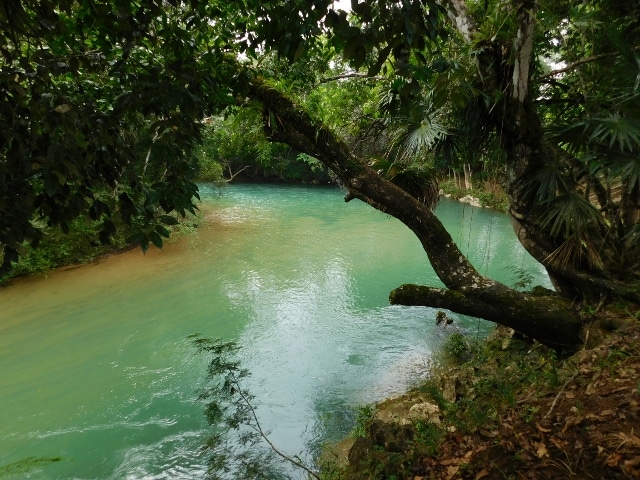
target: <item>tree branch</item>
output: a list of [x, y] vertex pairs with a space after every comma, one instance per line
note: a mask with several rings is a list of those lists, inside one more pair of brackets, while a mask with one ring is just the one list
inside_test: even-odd
[[322, 84], [340, 80], [344, 79], [355, 78], [359, 78], [371, 80], [382, 81], [387, 79], [385, 77], [377, 76], [370, 76], [366, 74], [353, 72], [354, 73], [345, 73], [329, 77], [324, 78], [319, 80], [318, 81], [314, 88]]
[[232, 371], [230, 374], [236, 387], [236, 391], [250, 412], [253, 420], [253, 424], [249, 423], [248, 425], [256, 431], [262, 439], [266, 442], [273, 452], [288, 462], [303, 470], [315, 479], [320, 480], [318, 474], [313, 471], [308, 467], [299, 461], [281, 451], [272, 443], [267, 434], [263, 431], [254, 408], [242, 389], [239, 380], [235, 374]]
[[[540, 81], [560, 74], [574, 69], [581, 65], [598, 61], [603, 59], [608, 58], [616, 57], [622, 55], [618, 52], [608, 52], [610, 53], [605, 53], [588, 57], [586, 57], [561, 68], [553, 70], [550, 72], [540, 76], [535, 81]], [[634, 51], [640, 51], [640, 46], [635, 46], [637, 47], [630, 48]]]
[[[409, 284], [405, 284], [392, 291], [389, 298], [391, 304], [413, 306], [428, 306], [434, 308], [443, 308], [458, 313], [486, 319], [514, 329], [553, 347], [575, 347], [575, 342], [570, 339], [578, 338], [583, 324], [578, 317], [566, 315], [571, 308], [567, 301], [558, 296], [537, 296], [507, 289], [496, 295], [486, 292], [471, 294], [464, 292]], [[526, 302], [526, 309], [521, 307]]]
[[449, 291], [416, 286], [422, 292], [439, 292], [423, 297], [422, 303], [404, 303], [395, 291], [391, 298], [395, 303], [443, 307], [464, 314], [470, 314], [509, 326], [546, 344], [560, 346], [574, 346], [579, 343], [579, 333], [582, 321], [567, 302], [560, 299], [552, 306], [539, 298], [514, 290], [499, 282], [481, 275], [462, 253], [433, 211], [401, 188], [377, 174], [365, 161], [359, 158], [335, 135], [325, 126], [315, 121], [302, 109], [280, 92], [268, 86], [259, 77], [251, 81], [251, 95], [263, 104], [268, 113], [265, 118], [276, 118], [275, 122], [265, 126], [269, 139], [285, 143], [316, 158], [332, 170], [348, 190], [347, 199], [357, 198], [377, 209], [398, 219], [408, 227], [418, 238], [434, 270]]

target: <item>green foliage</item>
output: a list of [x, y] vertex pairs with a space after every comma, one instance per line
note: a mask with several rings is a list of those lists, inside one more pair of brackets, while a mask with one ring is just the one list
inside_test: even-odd
[[362, 438], [366, 436], [367, 432], [367, 428], [369, 423], [375, 416], [376, 408], [370, 405], [365, 405], [358, 408], [356, 418], [355, 426], [351, 435], [356, 438]]
[[470, 189], [462, 188], [452, 179], [447, 179], [438, 181], [438, 187], [445, 194], [455, 199], [459, 199], [465, 196], [469, 195], [480, 200], [482, 206], [488, 208], [503, 212], [508, 212], [508, 200], [506, 195], [500, 186], [494, 181], [486, 181], [481, 184]]
[[512, 285], [514, 289], [521, 290], [525, 290], [531, 286], [533, 281], [533, 275], [521, 268], [516, 266], [509, 266], [512, 273]]
[[439, 200], [439, 192], [437, 182], [433, 170], [430, 169], [419, 163], [405, 164], [399, 161], [391, 161], [384, 159], [376, 159], [371, 162], [371, 166], [381, 175], [397, 185], [423, 203], [433, 209], [437, 204]]
[[465, 335], [461, 333], [457, 332], [452, 332], [447, 338], [444, 345], [444, 349], [446, 353], [455, 359], [460, 360], [466, 359], [470, 353], [470, 346], [468, 341]]
[[262, 439], [252, 403], [256, 398], [244, 389], [241, 382], [249, 375], [248, 371], [242, 368], [236, 356], [239, 349], [238, 345], [232, 342], [212, 341], [193, 334], [192, 340], [198, 351], [211, 357], [207, 372], [207, 385], [201, 390], [198, 399], [207, 403], [204, 412], [208, 422], [213, 428], [213, 432], [207, 440], [205, 447], [209, 458], [208, 477], [214, 479], [239, 478], [261, 478], [265, 476], [276, 479], [282, 476], [275, 469], [275, 459], [272, 452], [260, 445]]
[[66, 235], [60, 228], [54, 227], [43, 229], [43, 236], [37, 248], [31, 247], [28, 243], [24, 243], [21, 247], [22, 254], [18, 262], [14, 264], [10, 275], [6, 275], [0, 280], [6, 280], [12, 276], [19, 276], [46, 272], [59, 267], [74, 264], [88, 263], [105, 254], [120, 251], [128, 247], [126, 240], [127, 229], [123, 226], [118, 230], [118, 234], [113, 238], [109, 244], [100, 241], [100, 235], [102, 228], [102, 222], [80, 218], [72, 221], [69, 226], [69, 231]]
[[226, 117], [216, 117], [209, 119], [203, 133], [203, 142], [197, 153], [199, 178], [204, 181], [221, 181], [225, 171], [231, 181], [240, 172], [246, 176], [263, 180], [323, 182], [329, 182], [329, 177], [326, 169], [320, 162], [305, 154], [298, 154], [286, 145], [270, 142], [264, 135], [261, 115], [259, 109], [244, 108], [231, 111]]
[[201, 159], [198, 166], [198, 172], [197, 176], [198, 180], [202, 182], [217, 183], [223, 181], [223, 166], [219, 163], [213, 160], [209, 159]]
[[419, 421], [414, 424], [416, 431], [416, 441], [421, 442], [421, 451], [423, 448], [427, 455], [436, 455], [439, 449], [441, 440], [445, 437], [446, 433], [441, 427], [430, 422]]
[[[197, 190], [193, 181], [192, 147], [199, 139], [199, 121], [207, 110], [225, 98], [210, 87], [217, 83], [212, 76], [226, 76], [214, 49], [206, 56], [192, 48], [208, 44], [215, 28], [207, 16], [214, 11], [203, 3], [193, 2], [191, 11], [159, 1], [145, 3], [111, 2], [98, 6], [93, 3], [24, 1], [3, 3], [0, 9], [2, 32], [0, 36], [0, 104], [0, 219], [1, 272], [7, 272], [18, 258], [21, 243], [27, 241], [36, 246], [41, 237], [41, 228], [31, 223], [36, 219], [67, 232], [72, 221], [85, 215], [102, 222], [101, 238], [104, 242], [113, 237], [115, 226], [123, 224], [142, 229], [138, 238], [144, 249], [150, 243], [161, 244], [162, 231], [156, 219], [159, 207], [164, 213], [193, 211]], [[101, 198], [104, 191], [110, 191], [109, 199]]]
[[[527, 224], [546, 251], [540, 259], [558, 271], [573, 269], [618, 282], [638, 282], [640, 251], [638, 213], [640, 130], [640, 58], [636, 49], [640, 36], [638, 3], [612, 1], [535, 3], [529, 11], [516, 2], [461, 2], [468, 8], [446, 13], [446, 1], [400, 1], [352, 2], [351, 13], [335, 10], [331, 0], [245, 1], [239, 9], [234, 2], [204, 1], [88, 2], [24, 0], [3, 2], [0, 14], [0, 273], [10, 270], [26, 243], [36, 247], [47, 228], [59, 227], [65, 234], [76, 219], [87, 217], [100, 223], [98, 238], [105, 244], [125, 230], [145, 251], [152, 245], [161, 247], [170, 231], [162, 219], [169, 214], [193, 214], [198, 193], [194, 178], [214, 181], [257, 166], [267, 178], [325, 181], [314, 163], [296, 161], [300, 152], [269, 142], [262, 133], [264, 122], [277, 127], [277, 113], [253, 103], [251, 86], [256, 78], [295, 97], [311, 114], [318, 128], [302, 134], [310, 146], [324, 127], [336, 130], [363, 159], [388, 154], [386, 160], [421, 169], [459, 170], [465, 164], [488, 179], [507, 171], [506, 185], [516, 210], [530, 219]], [[520, 57], [518, 30], [523, 19], [517, 12], [535, 17], [527, 97], [521, 105], [513, 94], [513, 75]], [[522, 145], [532, 146], [535, 155], [519, 155]]]

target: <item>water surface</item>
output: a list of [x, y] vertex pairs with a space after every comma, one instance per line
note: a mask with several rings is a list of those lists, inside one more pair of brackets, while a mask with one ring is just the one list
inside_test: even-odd
[[[311, 462], [324, 442], [340, 438], [352, 427], [354, 407], [402, 392], [424, 376], [445, 334], [434, 325], [435, 311], [428, 308], [389, 306], [388, 292], [403, 283], [439, 284], [416, 238], [400, 222], [356, 201], [345, 204], [337, 187], [231, 186], [219, 197], [217, 191], [203, 187], [203, 226], [194, 234], [145, 255], [136, 250], [86, 266], [57, 271], [45, 276], [20, 280], [0, 291], [0, 466], [31, 457], [62, 457], [60, 462], [42, 465], [29, 472], [30, 478], [119, 479], [202, 478], [207, 465], [200, 448], [209, 431], [195, 393], [202, 386], [207, 359], [197, 354], [187, 337], [192, 334], [241, 342], [243, 365], [251, 371], [248, 388], [256, 396], [261, 423], [282, 450]], [[505, 215], [444, 200], [436, 210], [458, 243], [481, 272], [510, 283], [513, 264], [534, 276], [537, 282], [549, 286], [543, 271], [520, 247]], [[486, 335], [490, 324], [456, 315], [458, 325], [473, 335]]]

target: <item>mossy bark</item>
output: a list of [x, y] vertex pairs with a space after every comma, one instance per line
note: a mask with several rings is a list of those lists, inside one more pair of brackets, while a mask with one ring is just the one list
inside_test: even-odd
[[511, 327], [544, 343], [558, 347], [573, 347], [580, 343], [580, 317], [570, 305], [557, 299], [544, 299], [519, 292], [480, 274], [462, 253], [433, 211], [401, 188], [380, 176], [361, 159], [357, 158], [343, 142], [324, 126], [315, 121], [287, 97], [258, 79], [252, 82], [251, 95], [264, 104], [267, 133], [272, 140], [285, 143], [318, 159], [334, 172], [348, 190], [347, 200], [357, 198], [403, 222], [419, 239], [436, 273], [448, 289], [444, 291], [427, 287], [400, 288], [392, 293], [392, 302], [400, 304], [434, 306], [487, 319]]
[[547, 345], [556, 348], [573, 349], [576, 345], [576, 339], [580, 337], [583, 324], [578, 315], [572, 312], [571, 305], [564, 299], [558, 296], [539, 296], [514, 291], [499, 285], [486, 288], [479, 294], [410, 284], [406, 284], [392, 291], [389, 298], [392, 304], [423, 306], [446, 309], [467, 315], [483, 318], [514, 329]]

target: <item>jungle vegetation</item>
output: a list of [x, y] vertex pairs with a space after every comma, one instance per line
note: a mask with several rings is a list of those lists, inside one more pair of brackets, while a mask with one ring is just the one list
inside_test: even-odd
[[[224, 2], [217, 0], [152, 0], [148, 2], [75, 0], [6, 0], [0, 8], [0, 243], [3, 273], [10, 270], [27, 244], [37, 246], [47, 228], [59, 227], [66, 234], [78, 218], [96, 223], [96, 241], [109, 242], [122, 227], [131, 230], [130, 240], [147, 249], [151, 243], [160, 247], [178, 218], [196, 210], [198, 157], [208, 120], [253, 109], [268, 140], [290, 151], [310, 164], [322, 163], [347, 191], [346, 200], [357, 199], [398, 218], [417, 236], [445, 288], [404, 284], [389, 295], [392, 303], [443, 308], [504, 324], [555, 348], [574, 348], [581, 343], [590, 319], [581, 314], [585, 305], [600, 306], [617, 299], [640, 304], [640, 101], [640, 8], [634, 0], [553, 1], [503, 0], [352, 0], [350, 13], [335, 8], [330, 0], [289, 0]], [[532, 293], [517, 291], [479, 273], [462, 254], [432, 211], [439, 195], [433, 169], [451, 166], [466, 172], [488, 170], [499, 175], [509, 199], [509, 213], [520, 242], [548, 271], [557, 291]], [[354, 89], [363, 95], [337, 96], [344, 106], [330, 104], [332, 88]]]

